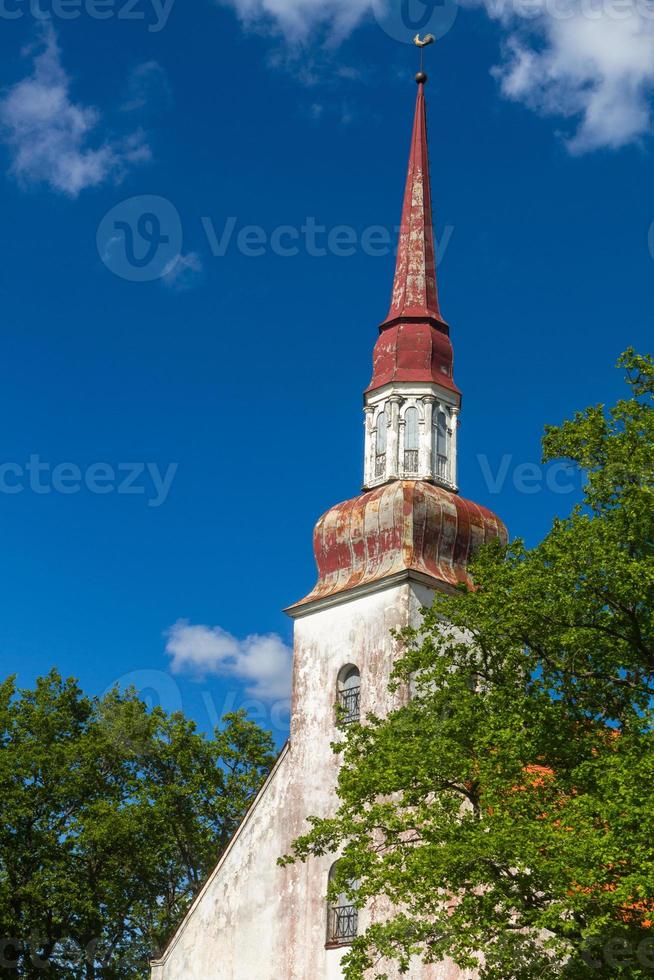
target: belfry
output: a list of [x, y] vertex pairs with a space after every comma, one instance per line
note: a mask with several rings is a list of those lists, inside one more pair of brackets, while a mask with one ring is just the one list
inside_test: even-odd
[[[328, 906], [326, 892], [335, 857], [313, 858], [308, 863], [279, 868], [276, 859], [290, 850], [291, 841], [307, 830], [307, 816], [329, 816], [335, 809], [338, 760], [330, 748], [337, 735], [337, 715], [352, 723], [372, 712], [379, 715], [407, 701], [409, 691], [388, 692], [388, 679], [399, 648], [390, 631], [420, 625], [423, 607], [431, 605], [435, 593], [469, 581], [469, 562], [476, 548], [493, 538], [507, 536], [502, 522], [488, 510], [462, 498], [458, 491], [457, 460], [461, 394], [455, 383], [450, 330], [441, 313], [437, 289], [425, 93], [426, 75], [417, 75], [418, 90], [391, 306], [374, 347], [372, 379], [364, 395], [365, 443], [363, 493], [331, 508], [317, 523], [313, 538], [319, 580], [310, 594], [287, 610], [294, 621], [294, 657], [290, 738], [253, 806], [160, 960], [153, 964], [152, 980], [340, 980], [342, 955], [359, 932], [385, 916], [383, 907], [368, 907], [359, 912], [345, 901]], [[472, 976], [448, 962], [426, 966], [416, 963], [408, 975], [412, 980], [450, 980]], [[388, 977], [400, 976], [389, 966]]]

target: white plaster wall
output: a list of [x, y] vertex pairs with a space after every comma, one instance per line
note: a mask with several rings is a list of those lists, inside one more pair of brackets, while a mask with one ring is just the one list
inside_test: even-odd
[[[338, 762], [329, 745], [335, 736], [334, 709], [338, 672], [347, 663], [357, 664], [362, 674], [362, 711], [381, 713], [389, 707], [388, 676], [398, 651], [389, 630], [419, 621], [420, 607], [431, 602], [431, 590], [407, 582], [306, 614], [296, 621], [291, 739], [276, 768], [229, 849], [175, 937], [163, 959], [153, 967], [152, 980], [341, 980], [341, 949], [325, 950], [327, 877], [333, 858], [327, 857], [282, 869], [276, 866], [277, 857], [289, 851], [292, 840], [308, 829], [307, 815], [328, 816], [336, 807], [335, 787]], [[415, 967], [410, 980], [451, 980], [463, 976], [449, 964], [436, 967]]]

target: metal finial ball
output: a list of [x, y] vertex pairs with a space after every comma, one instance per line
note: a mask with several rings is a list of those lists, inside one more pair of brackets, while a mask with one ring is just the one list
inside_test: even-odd
[[419, 84], [426, 84], [428, 80], [428, 76], [425, 72], [421, 71], [416, 74], [416, 82]]

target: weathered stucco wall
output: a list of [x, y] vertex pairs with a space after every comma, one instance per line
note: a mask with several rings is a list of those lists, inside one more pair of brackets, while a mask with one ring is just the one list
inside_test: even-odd
[[[329, 857], [282, 869], [276, 866], [277, 857], [288, 852], [292, 840], [307, 829], [307, 815], [328, 816], [337, 805], [334, 790], [338, 763], [329, 746], [336, 733], [334, 715], [338, 673], [345, 664], [356, 664], [361, 672], [361, 709], [380, 713], [390, 704], [386, 684], [397, 649], [389, 630], [419, 621], [421, 606], [430, 602], [432, 593], [422, 585], [406, 582], [387, 588], [379, 585], [375, 592], [305, 613], [296, 621], [291, 738], [266, 786], [230, 847], [176, 935], [163, 959], [153, 967], [152, 980], [340, 980], [342, 949], [325, 949], [327, 876], [333, 859]], [[462, 975], [449, 964], [436, 967], [415, 967], [411, 980], [454, 980]]]

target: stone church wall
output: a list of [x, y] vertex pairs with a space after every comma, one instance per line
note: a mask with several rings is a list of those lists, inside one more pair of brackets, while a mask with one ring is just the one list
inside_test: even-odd
[[[160, 961], [153, 965], [152, 980], [341, 980], [342, 949], [325, 949], [327, 912], [325, 897], [332, 856], [281, 869], [276, 858], [289, 851], [292, 840], [307, 829], [307, 815], [328, 816], [337, 805], [334, 789], [339, 764], [330, 747], [337, 734], [334, 722], [337, 678], [342, 666], [352, 663], [361, 669], [361, 710], [381, 713], [390, 706], [386, 684], [397, 649], [389, 630], [419, 621], [421, 606], [430, 602], [433, 592], [417, 584], [404, 582], [308, 612], [296, 620], [291, 737], [274, 770], [231, 845]], [[412, 980], [450, 980], [461, 975], [450, 966], [440, 966], [413, 970]], [[366, 915], [362, 914], [361, 927], [365, 929]]]

